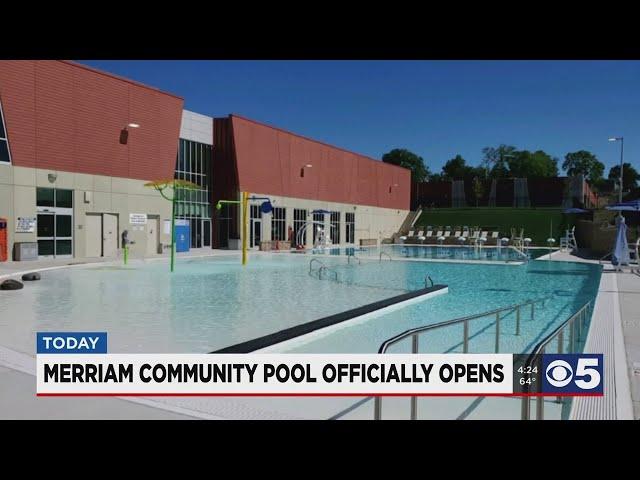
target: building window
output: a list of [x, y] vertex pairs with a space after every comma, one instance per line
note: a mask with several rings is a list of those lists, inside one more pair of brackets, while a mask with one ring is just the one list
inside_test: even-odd
[[261, 240], [262, 236], [262, 213], [260, 205], [250, 205], [250, 247], [252, 248], [260, 245]]
[[210, 198], [211, 170], [210, 165], [212, 157], [212, 146], [197, 142], [180, 139], [175, 171], [175, 178], [190, 181], [199, 187], [194, 189], [177, 189], [176, 196], [176, 218], [189, 219], [191, 235], [191, 248], [211, 247], [211, 207]]
[[333, 244], [340, 244], [340, 216], [341, 216], [340, 212], [334, 212], [336, 211], [330, 213], [330, 225], [331, 223], [330, 232], [330, 237]]
[[297, 244], [304, 245], [306, 244], [306, 228], [302, 228], [306, 225], [307, 210], [303, 209], [294, 209], [294, 226], [293, 224], [294, 236], [293, 241], [297, 246]]
[[278, 240], [282, 241], [286, 240], [286, 230], [285, 226], [286, 208], [280, 207], [275, 207], [272, 211], [272, 223], [271, 240], [274, 241]]
[[5, 125], [1, 101], [0, 104], [0, 164], [7, 164], [11, 163], [11, 159], [9, 147], [8, 142], [8, 138], [7, 131]]
[[346, 235], [346, 242], [351, 244], [355, 243], [355, 213], [349, 212], [345, 213]]

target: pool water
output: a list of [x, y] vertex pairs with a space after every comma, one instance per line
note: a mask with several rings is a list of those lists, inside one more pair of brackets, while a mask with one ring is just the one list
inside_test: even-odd
[[[436, 283], [447, 284], [450, 292], [372, 319], [362, 323], [346, 324], [341, 328], [310, 336], [294, 345], [282, 344], [282, 351], [320, 353], [374, 352], [387, 339], [408, 329], [518, 304], [529, 300], [546, 299], [544, 306], [536, 305], [531, 320], [531, 307], [522, 308], [520, 335], [515, 335], [516, 312], [500, 315], [500, 352], [515, 353], [531, 351], [535, 345], [587, 302], [593, 300], [597, 293], [601, 272], [601, 266], [592, 264], [536, 260], [520, 265], [406, 262], [384, 260], [377, 265], [385, 271], [372, 282], [386, 283], [404, 276], [413, 280], [406, 286], [418, 287], [422, 276], [429, 275]], [[429, 332], [420, 338], [420, 353], [462, 352], [462, 324]], [[495, 347], [496, 319], [495, 315], [470, 322], [469, 353], [492, 353]], [[390, 348], [390, 352], [409, 352], [411, 343], [409, 339]]]
[[[503, 335], [502, 352], [521, 352], [596, 295], [601, 268], [595, 265], [537, 260], [521, 265], [448, 263], [380, 260], [365, 256], [359, 261], [342, 256], [315, 257], [282, 253], [251, 255], [248, 265], [241, 267], [239, 256], [220, 256], [197, 259], [178, 258], [175, 273], [170, 274], [166, 260], [132, 262], [128, 265], [98, 265], [67, 268], [43, 272], [41, 282], [28, 282], [23, 290], [0, 292], [0, 345], [33, 354], [36, 331], [108, 331], [109, 352], [205, 353], [425, 286], [425, 277], [430, 276], [435, 283], [449, 285], [448, 293], [358, 324], [344, 326], [321, 337], [309, 337], [309, 341], [287, 351], [322, 352], [375, 352], [382, 341], [409, 328], [544, 297], [549, 299], [545, 308], [537, 308], [534, 321], [522, 321], [522, 336]], [[422, 351], [456, 351], [461, 334], [453, 328], [438, 332], [422, 342]], [[474, 322], [470, 351], [491, 351], [491, 319]], [[308, 270], [311, 258], [316, 258], [335, 273], [336, 282]], [[508, 332], [512, 316], [503, 320], [502, 328]]]
[[540, 257], [549, 253], [549, 249], [541, 248], [530, 248], [525, 251], [526, 256], [514, 248], [506, 246], [501, 247], [489, 246], [478, 248], [472, 246], [442, 245], [382, 245], [381, 248], [375, 247], [340, 247], [318, 248], [312, 249], [311, 253], [315, 254], [336, 255], [351, 255], [371, 257], [379, 257], [381, 252], [385, 253], [384, 257], [415, 259], [425, 259], [445, 261], [473, 261], [492, 262], [522, 262]]

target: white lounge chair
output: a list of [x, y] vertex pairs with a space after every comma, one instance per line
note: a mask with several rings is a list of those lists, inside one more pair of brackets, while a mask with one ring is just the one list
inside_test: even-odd
[[404, 241], [405, 240], [407, 240], [407, 238], [415, 236], [414, 235], [414, 230], [410, 230], [406, 236], [401, 236], [400, 239]]

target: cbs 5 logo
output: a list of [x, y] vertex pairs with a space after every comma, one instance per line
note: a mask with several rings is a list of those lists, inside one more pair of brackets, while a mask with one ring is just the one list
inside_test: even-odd
[[545, 392], [584, 393], [591, 393], [598, 394], [603, 392], [603, 354], [560, 354], [558, 355], [543, 355], [543, 370], [544, 374], [543, 383]]

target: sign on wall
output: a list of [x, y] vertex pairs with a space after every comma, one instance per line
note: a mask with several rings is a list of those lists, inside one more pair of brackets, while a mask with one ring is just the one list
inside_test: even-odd
[[164, 220], [164, 234], [169, 235], [171, 234], [171, 220]]
[[132, 225], [146, 225], [147, 223], [147, 214], [131, 213], [129, 215], [130, 218], [129, 223]]
[[36, 217], [17, 217], [16, 222], [16, 228], [15, 233], [31, 233], [35, 232], [36, 222], [37, 221]]

